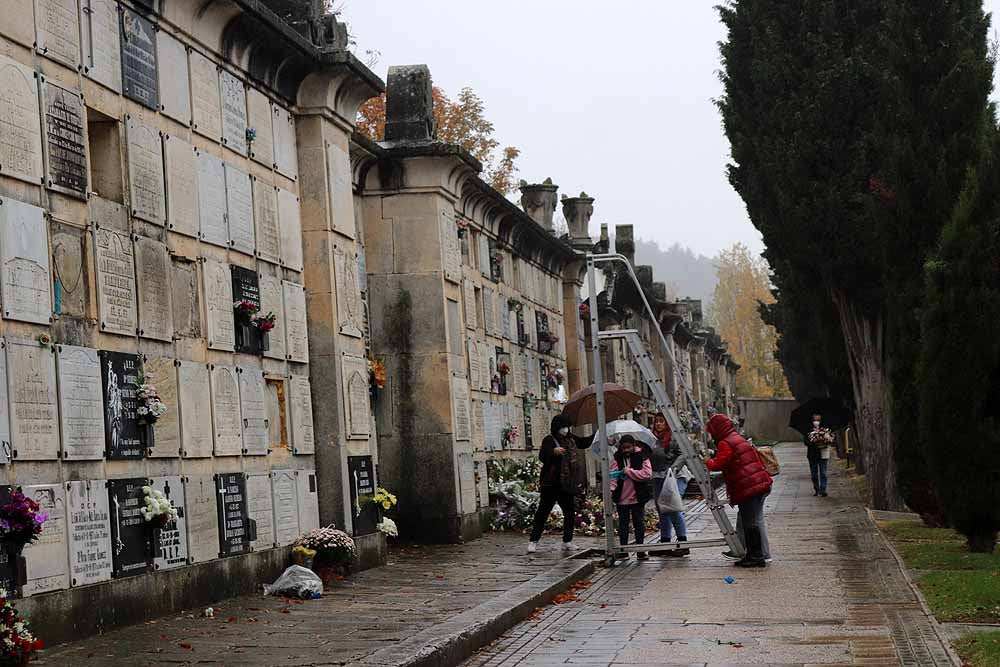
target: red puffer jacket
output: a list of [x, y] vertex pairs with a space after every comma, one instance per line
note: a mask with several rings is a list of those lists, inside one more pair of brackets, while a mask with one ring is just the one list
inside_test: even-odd
[[709, 420], [706, 429], [718, 445], [716, 456], [706, 461], [708, 469], [714, 471], [720, 471], [724, 473], [730, 504], [737, 505], [753, 497], [771, 490], [772, 479], [765, 469], [754, 447], [737, 432], [727, 416], [717, 413]]

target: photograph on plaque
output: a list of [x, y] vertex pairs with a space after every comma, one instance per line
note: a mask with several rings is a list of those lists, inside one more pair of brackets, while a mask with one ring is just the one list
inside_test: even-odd
[[271, 478], [270, 473], [247, 473], [246, 478], [246, 491], [248, 518], [255, 523], [256, 534], [250, 545], [252, 550], [256, 551], [273, 547], [275, 541]]
[[6, 345], [2, 337], [0, 340], [0, 405], [6, 409], [0, 410], [0, 465], [5, 465], [9, 463], [12, 451], [9, 409], [7, 409], [10, 404], [8, 400], [7, 360]]
[[231, 272], [227, 265], [217, 261], [206, 259], [203, 264], [204, 291], [208, 326], [208, 345], [210, 349], [229, 351], [233, 351], [235, 344], [234, 307]]
[[297, 177], [297, 154], [296, 137], [294, 120], [289, 112], [280, 106], [273, 105], [273, 145], [275, 156], [275, 167], [279, 173], [293, 180]]
[[184, 492], [180, 476], [152, 477], [151, 484], [152, 488], [161, 492], [169, 501], [172, 507], [176, 509], [178, 516], [176, 520], [170, 522], [157, 533], [157, 540], [154, 546], [154, 568], [158, 570], [174, 568], [186, 564], [188, 559], [187, 536], [185, 510]]
[[344, 414], [346, 418], [347, 434], [347, 439], [368, 439], [371, 432], [370, 392], [368, 362], [364, 357], [342, 354], [342, 363]]
[[35, 0], [36, 40], [36, 51], [75, 70], [80, 63], [80, 34], [79, 15], [76, 0]]
[[219, 539], [219, 558], [249, 553], [253, 530], [248, 514], [246, 495], [246, 481], [243, 472], [216, 474], [217, 494], [217, 508]]
[[247, 110], [246, 87], [241, 80], [226, 70], [221, 70], [220, 75], [220, 81], [222, 112], [222, 143], [233, 151], [245, 156], [247, 152]]
[[46, 513], [48, 518], [43, 525], [41, 533], [35, 542], [25, 546], [23, 553], [26, 565], [26, 582], [22, 587], [22, 596], [26, 597], [50, 591], [69, 588], [67, 529], [67, 501], [64, 487], [60, 484], [44, 484], [22, 487], [22, 493], [39, 504], [40, 511]]
[[253, 193], [255, 236], [258, 257], [269, 262], [278, 263], [281, 250], [281, 243], [278, 222], [278, 214], [277, 191], [273, 186], [255, 178], [252, 187]]
[[289, 379], [289, 398], [292, 433], [292, 448], [293, 454], [311, 454], [315, 452], [315, 445], [310, 381], [306, 375], [292, 375]]
[[267, 334], [267, 345], [263, 353], [265, 357], [282, 360], [286, 359], [286, 354], [283, 297], [281, 279], [273, 276], [259, 275], [259, 281], [261, 304], [261, 311], [266, 314], [271, 313], [275, 315], [274, 327]]
[[247, 103], [248, 125], [254, 131], [255, 137], [249, 145], [250, 156], [257, 162], [269, 169], [273, 168], [274, 161], [273, 144], [272, 115], [270, 101], [265, 94], [250, 86], [247, 91]]
[[193, 146], [182, 138], [174, 135], [164, 135], [164, 142], [167, 218], [168, 229], [187, 236], [198, 237], [200, 232], [199, 160]]
[[111, 518], [110, 522], [112, 547], [113, 577], [118, 578], [133, 576], [148, 572], [150, 561], [150, 532], [141, 513], [144, 502], [143, 486], [148, 484], [148, 479], [134, 478], [107, 480], [107, 492]]
[[248, 366], [238, 367], [239, 389], [243, 429], [243, 453], [249, 455], [268, 455], [268, 424], [264, 373], [261, 369]]
[[364, 304], [361, 296], [357, 256], [352, 248], [335, 247], [334, 263], [337, 298], [338, 318], [340, 322], [340, 333], [360, 339], [363, 335], [364, 319]]
[[22, 460], [54, 460], [58, 458], [59, 437], [57, 389], [55, 359], [52, 347], [40, 345], [36, 340], [22, 340], [7, 338], [6, 351], [10, 429], [12, 449], [12, 458]]
[[179, 361], [177, 373], [178, 401], [178, 409], [181, 426], [181, 442], [182, 456], [186, 458], [204, 458], [212, 456], [213, 442], [211, 402], [205, 398], [210, 396], [209, 370], [206, 364], [188, 361]]
[[67, 482], [69, 551], [71, 586], [78, 586], [110, 580], [112, 572], [112, 545], [110, 521], [109, 500], [105, 479]]
[[118, 4], [115, 0], [81, 0], [81, 27], [84, 62], [83, 73], [89, 78], [120, 94], [122, 80]]
[[271, 474], [271, 479], [274, 516], [275, 546], [282, 546], [289, 545], [297, 539], [299, 532], [298, 492], [296, 479], [297, 471], [289, 470], [274, 470]]
[[79, 197], [86, 197], [88, 178], [86, 155], [86, 141], [84, 135], [83, 105], [79, 93], [63, 87], [50, 80], [45, 80], [43, 87], [45, 141], [44, 145], [48, 168], [47, 186], [52, 189]]
[[165, 224], [166, 211], [163, 160], [163, 148], [160, 132], [155, 128], [140, 122], [135, 116], [126, 115], [127, 153], [130, 202], [133, 216], [158, 225]]
[[247, 311], [241, 312], [238, 308], [234, 314], [235, 340], [235, 351], [251, 354], [258, 354], [262, 353], [264, 334], [251, 319], [250, 309], [255, 309], [263, 314], [261, 307], [261, 297], [258, 279], [258, 275], [255, 271], [239, 266], [231, 265], [233, 303], [248, 303]]
[[286, 281], [282, 281], [286, 337], [286, 355], [287, 359], [294, 362], [307, 363], [309, 354], [305, 292], [302, 285]]
[[121, 52], [122, 92], [129, 98], [148, 108], [156, 110], [159, 105], [157, 74], [156, 32], [152, 23], [126, 7], [121, 7]]
[[319, 527], [318, 497], [316, 475], [314, 470], [298, 470], [296, 474], [296, 480], [298, 507], [298, 525], [300, 534]]
[[143, 236], [134, 236], [134, 245], [138, 301], [138, 311], [139, 321], [138, 332], [141, 337], [172, 343], [174, 331], [172, 315], [170, 275], [171, 262], [167, 246], [163, 243]]
[[104, 439], [104, 413], [102, 400], [101, 367], [98, 351], [90, 348], [64, 345], [58, 345], [56, 358], [62, 439], [62, 455], [64, 460], [102, 460], [105, 452]]
[[235, 366], [214, 365], [210, 368], [212, 419], [215, 440], [214, 451], [215, 456], [238, 456], [243, 453], [242, 426], [238, 380]]
[[219, 528], [217, 502], [218, 494], [216, 480], [213, 475], [191, 475], [184, 478], [184, 491], [189, 562], [205, 562], [219, 557]]
[[145, 383], [154, 386], [161, 401], [166, 405], [167, 411], [157, 419], [151, 429], [147, 430], [147, 456], [151, 458], [176, 457], [180, 454], [179, 416], [178, 399], [177, 371], [175, 359], [158, 357], [156, 358], [145, 358], [143, 362], [143, 378]]
[[378, 508], [371, 500], [376, 488], [375, 474], [371, 456], [348, 456], [348, 468], [353, 522], [353, 532], [355, 536], [375, 533], [379, 517]]
[[0, 124], [0, 174], [37, 184], [41, 182], [43, 166], [38, 90], [33, 70], [5, 56], [0, 56], [0, 88], [4, 93], [0, 98], [0, 117], [6, 120]]
[[280, 258], [282, 266], [297, 272], [303, 271], [303, 254], [299, 199], [294, 193], [278, 188], [278, 218], [280, 233]]
[[227, 220], [231, 248], [252, 256], [255, 252], [255, 236], [253, 216], [252, 184], [249, 174], [227, 163], [225, 167], [226, 200], [227, 206]]
[[139, 373], [139, 357], [135, 354], [106, 351], [99, 351], [101, 370], [104, 410], [106, 457], [110, 459], [140, 459], [145, 457], [145, 426], [139, 423], [137, 390]]
[[191, 121], [191, 115], [187, 52], [185, 45], [162, 29], [157, 35], [156, 51], [159, 68], [159, 96], [162, 113], [187, 127]]
[[219, 141], [222, 136], [221, 103], [219, 87], [218, 66], [200, 53], [192, 50], [189, 55], [191, 86], [192, 118], [192, 128], [197, 132], [215, 141]]
[[222, 247], [229, 247], [229, 236], [226, 219], [226, 189], [224, 164], [221, 159], [207, 152], [199, 151], [197, 156], [199, 167], [199, 183], [198, 190], [199, 202], [200, 236], [203, 241]]
[[3, 319], [45, 324], [49, 324], [52, 315], [50, 289], [51, 284], [49, 254], [48, 231], [43, 209], [4, 197], [0, 202], [0, 264], [0, 297], [3, 309]]

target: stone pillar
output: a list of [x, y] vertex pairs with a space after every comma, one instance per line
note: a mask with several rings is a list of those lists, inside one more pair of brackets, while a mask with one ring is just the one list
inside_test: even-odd
[[616, 225], [615, 242], [615, 252], [625, 256], [633, 267], [635, 266], [635, 250], [633, 225]]
[[588, 252], [593, 243], [589, 233], [589, 225], [593, 212], [594, 198], [589, 197], [584, 191], [578, 197], [568, 198], [564, 196], [561, 201], [564, 216], [567, 222], [569, 230], [569, 242], [575, 248], [582, 248]]
[[389, 67], [386, 104], [385, 142], [416, 142], [427, 141], [436, 137], [436, 122], [433, 113], [432, 82], [430, 72], [426, 65], [410, 65]]
[[553, 232], [553, 217], [557, 202], [557, 194], [558, 186], [553, 184], [551, 178], [547, 178], [540, 184], [529, 184], [522, 180], [520, 184], [521, 198], [521, 207], [535, 222], [548, 231]]

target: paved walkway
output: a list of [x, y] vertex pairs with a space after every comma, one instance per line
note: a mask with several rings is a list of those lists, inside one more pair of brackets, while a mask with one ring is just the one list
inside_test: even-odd
[[[844, 475], [831, 469], [830, 498], [814, 498], [801, 445], [784, 445], [777, 449], [783, 468], [767, 504], [769, 534], [775, 562], [767, 570], [744, 570], [732, 567], [713, 550], [700, 550], [687, 559], [653, 559], [599, 572], [579, 600], [547, 608], [538, 618], [521, 624], [465, 664], [469, 667], [549, 667], [570, 664], [597, 666], [624, 665], [866, 665], [940, 667], [953, 665], [932, 621], [925, 615], [892, 555], [873, 526]], [[723, 580], [728, 574], [737, 578], [732, 586]], [[706, 536], [714, 532], [714, 525], [704, 528]]]

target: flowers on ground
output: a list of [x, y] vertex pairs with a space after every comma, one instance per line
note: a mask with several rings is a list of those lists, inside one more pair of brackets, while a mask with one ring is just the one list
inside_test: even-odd
[[354, 540], [346, 533], [331, 526], [314, 529], [303, 534], [295, 541], [295, 546], [302, 546], [314, 550], [323, 559], [336, 563], [347, 564], [354, 560], [358, 554]]
[[398, 537], [398, 528], [396, 524], [392, 519], [385, 517], [376, 526], [379, 532], [380, 532], [388, 537]]
[[27, 621], [21, 618], [18, 612], [8, 599], [9, 593], [4, 589], [0, 588], [0, 656], [2, 664], [22, 665], [27, 664], [38, 650], [43, 649], [43, 643], [29, 631]]
[[154, 423], [167, 412], [167, 406], [160, 398], [154, 385], [144, 383], [139, 385], [137, 392], [139, 403], [137, 410], [140, 419], [150, 424]]
[[178, 513], [169, 500], [162, 492], [149, 486], [143, 486], [142, 489], [144, 496], [144, 504], [140, 511], [145, 521], [150, 524], [161, 528], [178, 518]]
[[12, 492], [7, 502], [0, 507], [0, 539], [6, 542], [21, 546], [34, 542], [42, 532], [43, 525], [48, 518], [47, 512], [41, 512], [38, 503], [19, 492]]

